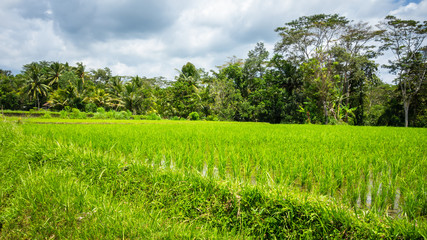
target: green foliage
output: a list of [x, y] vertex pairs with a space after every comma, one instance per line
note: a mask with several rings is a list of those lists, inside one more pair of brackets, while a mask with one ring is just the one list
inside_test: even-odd
[[[204, 176], [199, 173], [193, 148], [207, 149], [206, 142], [200, 143], [200, 136], [210, 136], [210, 140], [220, 140], [224, 145], [217, 150], [218, 160], [235, 155], [226, 153], [243, 141], [241, 149], [248, 149], [248, 142], [257, 142], [247, 136], [256, 136], [263, 140], [273, 132], [281, 130], [276, 137], [291, 131], [297, 133], [303, 131], [311, 133], [309, 138], [303, 139], [296, 137], [290, 143], [300, 140], [299, 145], [309, 140], [308, 147], [323, 134], [331, 134], [331, 126], [283, 126], [259, 124], [227, 124], [200, 122], [196, 124], [175, 122], [172, 126], [158, 124], [93, 126], [77, 125], [39, 125], [27, 124], [20, 127], [0, 122], [0, 208], [1, 238], [10, 239], [35, 238], [98, 238], [109, 239], [120, 238], [131, 239], [136, 238], [201, 239], [275, 239], [300, 238], [319, 239], [323, 238], [344, 239], [422, 239], [427, 231], [425, 220], [410, 222], [405, 217], [398, 219], [378, 216], [374, 211], [356, 212], [335, 202], [329, 197], [325, 198], [288, 188], [270, 184], [261, 185], [263, 180], [257, 175], [257, 185], [244, 184], [214, 177], [215, 171]], [[177, 148], [182, 144], [182, 150], [188, 156], [184, 165], [177, 160], [183, 157], [175, 152], [166, 153], [157, 150], [168, 150], [167, 146]], [[393, 136], [397, 130], [418, 138], [418, 129], [377, 128], [381, 130], [392, 131], [389, 136]], [[344, 129], [351, 130], [355, 128], [342, 127], [334, 134], [338, 139], [330, 145], [337, 147]], [[155, 141], [143, 141], [147, 145], [142, 148], [140, 142], [134, 142], [136, 136], [144, 136]], [[242, 138], [225, 140], [220, 133], [224, 131], [237, 137], [243, 132]], [[362, 133], [373, 131], [370, 137], [379, 136], [378, 132], [370, 128], [361, 128]], [[252, 149], [250, 153], [262, 164], [260, 152]], [[170, 141], [172, 132], [181, 141]], [[302, 164], [295, 167], [302, 170], [311, 166]], [[414, 196], [410, 201], [416, 207], [418, 198]], [[197, 133], [202, 127], [212, 133]], [[391, 139], [386, 136], [382, 139], [389, 145]], [[312, 171], [325, 166], [314, 164]], [[219, 174], [225, 177], [226, 172], [218, 168]], [[122, 133], [123, 139], [111, 137]], [[322, 129], [322, 133], [316, 134], [314, 129]], [[118, 143], [113, 148], [108, 141]], [[265, 147], [265, 141], [259, 141], [261, 147]], [[260, 128], [253, 135], [255, 125]], [[297, 163], [306, 158], [297, 157]], [[423, 185], [421, 181], [411, 187]], [[396, 142], [398, 147], [401, 142], [400, 137]], [[244, 130], [237, 133], [235, 127]], [[305, 149], [306, 153], [311, 154], [310, 149]], [[352, 188], [354, 182], [347, 182]], [[142, 160], [144, 155], [150, 160]], [[327, 143], [323, 138], [319, 142]], [[362, 147], [369, 147], [371, 142]], [[372, 154], [371, 150], [363, 153]], [[306, 156], [312, 161], [316, 159]], [[269, 176], [275, 178], [278, 174]], [[401, 167], [408, 167], [402, 163]]]
[[105, 113], [106, 119], [114, 119], [115, 115], [116, 117], [115, 111], [111, 110]]
[[70, 116], [70, 118], [74, 119], [78, 119], [80, 115], [80, 113], [81, 113], [79, 109], [75, 108], [72, 108]]
[[152, 113], [148, 115], [144, 118], [147, 120], [161, 120], [161, 117], [155, 113]]
[[131, 117], [135, 120], [139, 120], [143, 119], [143, 116], [141, 115], [134, 115]]
[[85, 105], [85, 112], [89, 113], [93, 113], [98, 112], [97, 110], [97, 106], [93, 103], [89, 103]]
[[210, 115], [206, 117], [206, 120], [209, 121], [218, 121], [219, 120], [217, 116], [213, 115]]
[[[244, 60], [234, 56], [216, 70], [198, 69], [193, 63], [187, 62], [178, 72], [174, 82], [161, 77], [151, 78], [136, 76], [113, 76], [109, 67], [88, 71], [83, 63], [76, 63], [73, 67], [67, 63], [41, 61], [24, 65], [21, 74], [13, 75], [11, 71], [0, 69], [0, 104], [2, 109], [17, 110], [45, 107], [58, 111], [65, 110], [61, 117], [83, 118], [92, 116], [97, 119], [130, 119], [137, 115], [155, 113], [165, 118], [186, 118], [193, 112], [197, 112], [200, 118], [211, 120], [208, 116], [217, 116], [218, 120], [281, 123], [296, 123], [368, 125], [399, 125], [425, 127], [425, 111], [427, 103], [425, 82], [426, 60], [426, 23], [388, 16], [378, 25], [383, 29], [375, 30], [372, 25], [362, 22], [357, 23], [337, 14], [318, 14], [309, 16], [302, 16], [276, 29], [280, 38], [271, 57], [262, 42], [257, 43]], [[395, 55], [386, 66], [396, 77], [396, 91], [388, 91], [377, 75], [379, 66], [374, 59], [386, 50]], [[39, 116], [43, 114], [34, 111], [30, 114]], [[78, 109], [81, 113], [73, 113], [71, 109]], [[375, 40], [381, 40], [382, 45], [375, 44]], [[98, 108], [103, 108], [104, 112], [94, 111]]]
[[68, 112], [64, 110], [60, 111], [60, 118], [66, 119], [64, 118], [69, 118], [69, 112]]
[[50, 113], [48, 112], [47, 112], [41, 117], [47, 119], [51, 119], [52, 117]]
[[200, 120], [200, 117], [198, 113], [196, 112], [191, 112], [188, 117], [189, 119], [193, 121]]

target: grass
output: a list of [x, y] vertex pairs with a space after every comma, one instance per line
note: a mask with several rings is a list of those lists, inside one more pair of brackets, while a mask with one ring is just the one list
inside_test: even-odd
[[[0, 216], [0, 238], [137, 238], [323, 238], [327, 237], [350, 238], [421, 238], [426, 236], [426, 224], [422, 208], [425, 201], [426, 133], [424, 129], [382, 128], [363, 128], [344, 126], [275, 125], [251, 123], [227, 123], [156, 121], [152, 124], [87, 125], [83, 124], [39, 125], [23, 121], [24, 125], [1, 124], [0, 185], [8, 187], [1, 189]], [[393, 196], [393, 188], [400, 191], [400, 218], [389, 218], [385, 214]], [[371, 207], [358, 205], [351, 201], [364, 195], [372, 198]]]

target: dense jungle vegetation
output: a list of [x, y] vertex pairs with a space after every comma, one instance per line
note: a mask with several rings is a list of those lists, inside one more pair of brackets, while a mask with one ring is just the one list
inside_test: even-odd
[[[427, 23], [388, 16], [375, 27], [363, 22], [355, 22], [338, 15], [320, 15], [305, 16], [285, 24], [275, 30], [281, 37], [271, 55], [262, 42], [257, 43], [244, 60], [233, 57], [217, 69], [208, 71], [197, 67], [189, 62], [178, 71], [174, 81], [169, 81], [162, 77], [151, 78], [136, 76], [113, 76], [110, 69], [87, 69], [84, 63], [71, 64], [49, 61], [32, 62], [23, 66], [21, 73], [14, 75], [10, 70], [0, 70], [0, 104], [2, 109], [17, 110], [27, 110], [35, 108], [45, 108], [56, 111], [76, 109], [87, 112], [95, 112], [99, 108], [118, 111], [128, 111], [134, 114], [153, 114], [166, 118], [188, 118], [190, 113], [197, 113], [202, 118], [213, 120], [256, 121], [276, 123], [308, 123], [403, 126], [427, 127], [427, 88], [426, 84], [427, 48], [424, 41], [427, 35]], [[385, 83], [378, 77], [379, 67], [385, 67], [395, 76], [394, 84]], [[391, 56], [387, 65], [380, 66], [376, 61], [377, 56], [386, 53]]]

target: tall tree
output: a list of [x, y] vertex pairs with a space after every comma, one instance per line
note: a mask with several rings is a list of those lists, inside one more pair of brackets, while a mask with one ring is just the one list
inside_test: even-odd
[[38, 109], [40, 109], [40, 99], [48, 95], [48, 92], [50, 88], [46, 83], [43, 75], [41, 66], [37, 63], [32, 63], [26, 67], [25, 76], [27, 77], [28, 83], [27, 87], [25, 88], [25, 92], [29, 95], [30, 99], [36, 99]]
[[83, 85], [85, 82], [86, 77], [85, 66], [82, 62], [78, 62], [76, 68], [75, 66], [74, 70], [76, 74], [79, 78], [81, 81]]
[[305, 16], [285, 24], [285, 26], [277, 28], [276, 31], [281, 36], [281, 40], [276, 44], [275, 51], [282, 54], [295, 64], [305, 64], [305, 79], [313, 81], [317, 87], [318, 95], [318, 99], [321, 103], [326, 125], [328, 122], [330, 109], [332, 109], [332, 99], [330, 95], [333, 91], [335, 80], [332, 70], [333, 63], [330, 52], [340, 37], [340, 33], [349, 22], [346, 18], [336, 14], [332, 15], [318, 14], [319, 15]]
[[64, 65], [58, 62], [51, 63], [47, 71], [47, 75], [46, 77], [49, 82], [50, 87], [51, 86], [55, 86], [57, 90], [58, 86], [59, 88], [59, 83], [61, 75], [62, 75], [65, 70]]
[[409, 119], [409, 110], [411, 102], [416, 94], [418, 93], [421, 87], [422, 83], [426, 81], [426, 76], [427, 66], [426, 62], [427, 58], [427, 47], [424, 42], [427, 36], [427, 21], [421, 22], [413, 20], [405, 20], [399, 19], [394, 16], [387, 16], [380, 26], [383, 28], [384, 32], [381, 40], [383, 44], [380, 50], [389, 50], [394, 54], [395, 60], [389, 60], [389, 63], [385, 67], [389, 69], [391, 73], [395, 74], [396, 76], [395, 82], [400, 86], [405, 118], [405, 127], [408, 127]]
[[249, 51], [248, 57], [245, 61], [243, 69], [244, 79], [243, 85], [241, 90], [244, 97], [246, 97], [251, 92], [257, 89], [261, 79], [262, 79], [266, 69], [268, 57], [269, 57], [269, 53], [266, 49], [263, 42], [258, 42], [254, 49]]
[[213, 71], [213, 76], [211, 80], [208, 84], [207, 90], [209, 91], [209, 94], [212, 99], [211, 107], [213, 114], [217, 115], [219, 119], [226, 120], [235, 120], [238, 107], [239, 103], [243, 100], [238, 86], [240, 86], [243, 76], [242, 69], [239, 63], [233, 62], [229, 62], [225, 65], [221, 66], [217, 73]]
[[200, 75], [198, 70], [193, 64], [188, 62], [188, 63], [184, 65], [179, 73], [179, 75], [174, 83], [172, 88], [173, 96], [173, 107], [176, 115], [182, 117], [186, 117], [192, 112], [198, 112], [201, 107], [201, 98], [199, 92], [199, 81]]
[[[338, 66], [337, 65], [338, 74], [340, 74], [341, 84], [340, 83], [341, 93], [343, 91], [345, 103], [337, 103], [338, 107], [341, 104], [343, 109], [357, 108], [358, 114], [357, 120], [358, 124], [363, 124], [363, 97], [367, 82], [377, 80], [375, 73], [377, 69], [376, 65], [371, 59], [375, 57], [374, 46], [371, 42], [383, 32], [374, 30], [368, 23], [359, 22], [355, 24], [347, 24], [344, 28], [338, 45], [334, 47], [333, 52], [334, 60]], [[348, 123], [348, 117], [349, 111], [345, 111], [344, 121]], [[353, 97], [353, 91], [355, 91]]]

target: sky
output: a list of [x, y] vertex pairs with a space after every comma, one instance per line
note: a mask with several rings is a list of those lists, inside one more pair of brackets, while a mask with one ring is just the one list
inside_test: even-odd
[[[203, 68], [208, 71], [215, 70], [234, 56], [243, 59], [247, 58], [248, 51], [253, 49], [257, 42], [264, 42], [271, 55], [275, 44], [280, 39], [274, 29], [300, 17], [323, 13], [328, 14], [336, 13], [355, 21], [365, 21], [374, 25], [390, 14], [404, 19], [427, 20], [427, 0], [345, 0], [209, 0], [77, 0], [0, 0], [0, 69], [9, 70], [16, 74], [21, 71], [23, 65], [36, 61], [57, 61], [74, 65], [78, 62], [83, 62], [87, 70], [109, 67], [114, 75], [157, 77], [162, 76], [172, 81], [184, 64], [191, 62], [198, 68]], [[390, 82], [392, 77], [387, 74], [385, 70], [381, 70], [380, 75], [385, 81]], [[377, 62], [386, 63], [384, 57]]]

